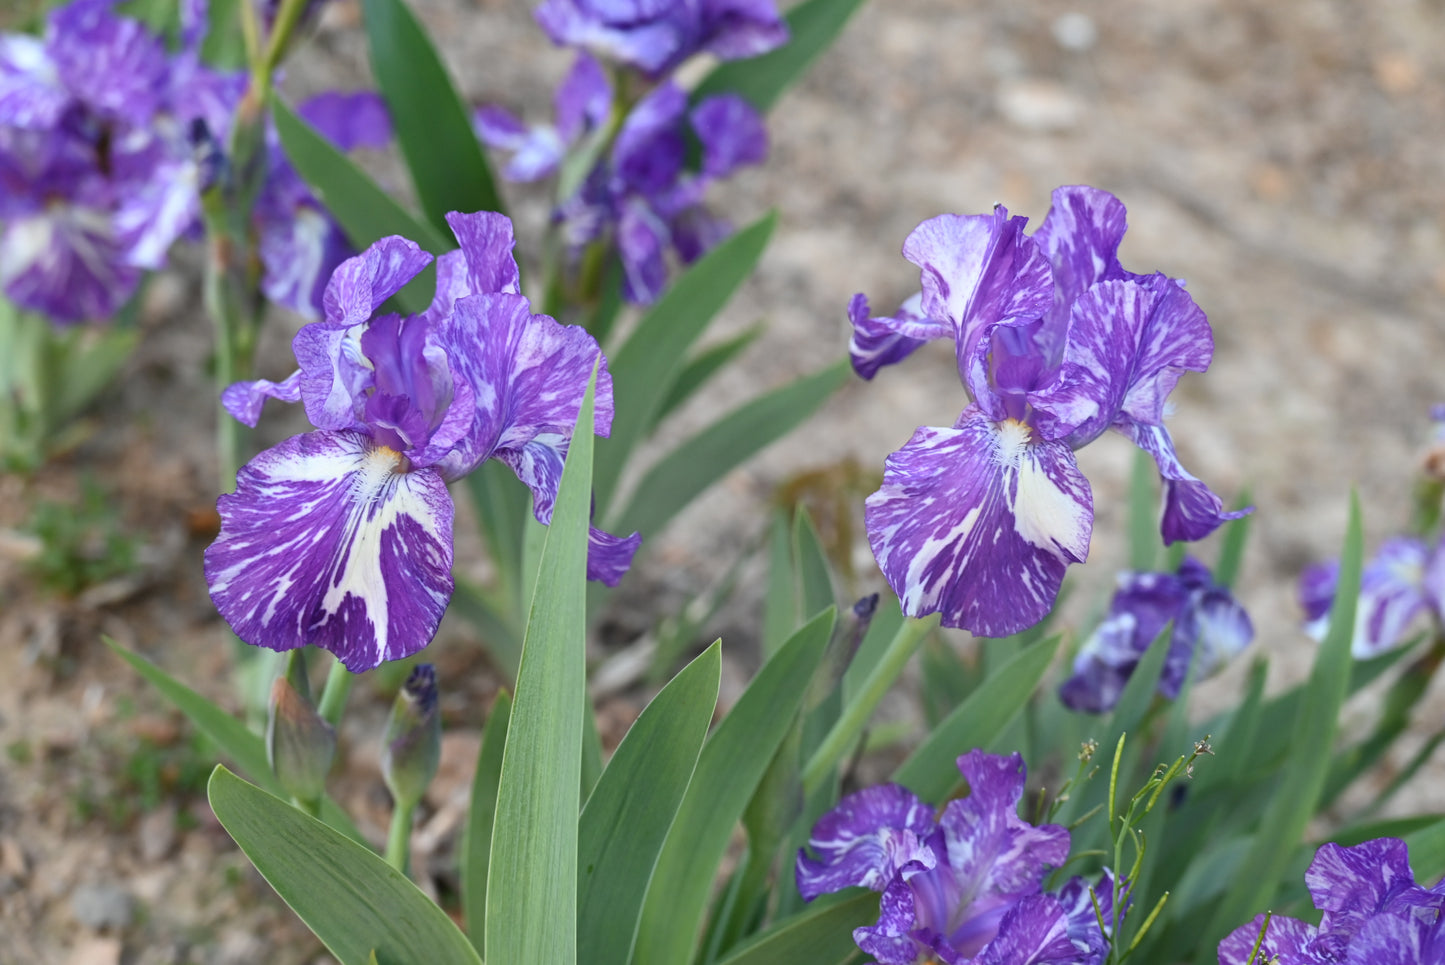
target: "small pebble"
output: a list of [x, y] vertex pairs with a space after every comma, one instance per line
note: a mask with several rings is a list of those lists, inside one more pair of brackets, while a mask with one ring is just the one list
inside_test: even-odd
[[1089, 50], [1097, 43], [1098, 31], [1094, 20], [1084, 12], [1075, 11], [1061, 15], [1052, 22], [1051, 29], [1054, 38], [1060, 47], [1066, 50], [1077, 53]]
[[87, 927], [98, 930], [105, 929], [123, 930], [133, 921], [135, 909], [134, 901], [129, 893], [117, 886], [110, 884], [99, 883], [81, 885], [73, 891], [70, 902], [72, 913], [78, 922]]

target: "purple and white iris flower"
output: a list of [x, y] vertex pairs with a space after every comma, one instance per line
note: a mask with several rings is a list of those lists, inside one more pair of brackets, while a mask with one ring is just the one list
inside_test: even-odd
[[1162, 274], [1136, 275], [1122, 268], [1116, 254], [1126, 228], [1124, 204], [1107, 192], [1079, 185], [1055, 190], [1052, 209], [1036, 234], [1024, 234], [1025, 218], [1010, 216], [1004, 207], [979, 216], [942, 215], [921, 223], [904, 242], [903, 255], [921, 269], [921, 291], [892, 316], [871, 316], [865, 296], [855, 296], [848, 310], [854, 331], [850, 349], [855, 370], [867, 379], [932, 339], [952, 339], [960, 378], [972, 399], [952, 427], [923, 427], [886, 461], [883, 486], [865, 503], [868, 536], [882, 571], [910, 617], [942, 612], [942, 624], [993, 637], [1010, 635], [1037, 622], [1050, 610], [1068, 565], [1087, 558], [1093, 519], [1092, 492], [1072, 453], [1111, 428], [1153, 455], [1166, 485], [1161, 530], [1165, 542], [1199, 539], [1244, 512], [1225, 512], [1220, 498], [1181, 466], [1163, 420], [1167, 398], [1184, 371], [1206, 371], [1214, 351], [1209, 323], [1180, 282]]
[[1215, 583], [1207, 567], [1191, 557], [1185, 557], [1177, 573], [1121, 573], [1108, 615], [1089, 637], [1074, 660], [1072, 675], [1060, 686], [1059, 696], [1065, 705], [1077, 711], [1104, 713], [1112, 710], [1146, 651], [1167, 625], [1172, 624], [1169, 645], [1157, 690], [1165, 699], [1176, 700], [1193, 663], [1197, 680], [1218, 672], [1253, 640], [1254, 630], [1248, 614], [1224, 586]]
[[[1445, 538], [1433, 545], [1415, 537], [1398, 537], [1386, 541], [1362, 569], [1360, 593], [1356, 606], [1352, 653], [1358, 660], [1373, 657], [1399, 646], [1426, 613], [1438, 633], [1445, 619]], [[1306, 631], [1317, 640], [1322, 640], [1329, 628], [1329, 614], [1336, 596], [1340, 564], [1338, 560], [1309, 566], [1301, 576], [1298, 591], [1300, 603], [1306, 613]]]
[[[420, 315], [377, 314], [382, 305], [433, 260], [413, 242], [394, 236], [382, 239], [335, 270], [323, 296], [324, 319], [304, 326], [292, 342], [299, 369], [280, 384], [262, 380], [230, 386], [222, 402], [235, 418], [254, 426], [266, 397], [302, 403], [315, 430], [289, 439], [253, 458], [238, 474], [236, 492], [220, 498], [221, 532], [204, 556], [211, 597], [238, 637], [251, 644], [282, 651], [313, 643], [329, 650], [353, 673], [418, 652], [432, 639], [452, 591], [452, 505], [446, 486], [490, 458], [502, 460], [532, 490], [537, 520], [549, 523], [571, 434], [593, 366], [598, 365], [594, 430], [605, 437], [614, 411], [611, 381], [596, 341], [585, 331], [533, 313], [520, 293], [511, 222], [499, 213], [447, 215], [461, 248], [437, 258], [437, 295]], [[614, 585], [626, 571], [641, 537], [617, 538], [593, 529], [589, 546], [588, 576]]]
[[1257, 962], [1277, 962], [1281, 965], [1445, 965], [1445, 882], [1426, 888], [1416, 883], [1405, 842], [1396, 838], [1379, 838], [1349, 848], [1331, 843], [1320, 846], [1304, 878], [1316, 908], [1323, 913], [1319, 926], [1284, 916], [1272, 916], [1266, 925], [1264, 914], [1227, 935], [1218, 946], [1219, 965], [1248, 965], [1258, 942]]
[[114, 15], [113, 0], [77, 0], [50, 13], [44, 38], [0, 34], [0, 266], [0, 285], [14, 302], [64, 323], [106, 318], [132, 294], [143, 270], [162, 266], [169, 244], [196, 226], [204, 169], [190, 138], [194, 126], [204, 125], [213, 137], [223, 137], [244, 83], [242, 76], [214, 73], [198, 61], [205, 9], [193, 3], [183, 4], [180, 50], [172, 56], [161, 38], [138, 21]]
[[[616, 246], [623, 268], [623, 295], [630, 302], [648, 304], [659, 296], [667, 281], [669, 249], [685, 264], [695, 260], [730, 233], [730, 225], [708, 212], [702, 201], [709, 185], [745, 165], [761, 163], [768, 153], [768, 137], [760, 114], [739, 95], [726, 94], [705, 98], [689, 110], [686, 91], [671, 81], [664, 81], [639, 100], [621, 120], [610, 148], [569, 196], [561, 198], [554, 216], [574, 261], [591, 243], [611, 241]], [[488, 146], [513, 153], [503, 175], [516, 181], [534, 181], [557, 173], [569, 149], [607, 122], [614, 108], [612, 87], [602, 66], [583, 53], [556, 92], [556, 125], [529, 126], [500, 107], [482, 107], [475, 119], [478, 135]], [[702, 145], [701, 171], [691, 172], [686, 169], [689, 126]]]
[[554, 44], [585, 49], [635, 69], [654, 79], [668, 72], [693, 55], [704, 51], [723, 61], [754, 57], [787, 43], [788, 25], [779, 15], [774, 0], [544, 0], [534, 15]]
[[905, 788], [895, 784], [878, 785], [847, 796], [816, 823], [806, 849], [800, 850], [794, 874], [804, 900], [857, 885], [882, 893], [879, 921], [853, 930], [858, 947], [882, 965], [915, 965], [926, 962], [971, 963], [978, 965], [1099, 965], [1110, 948], [1093, 906], [1096, 899], [1105, 921], [1112, 919], [1113, 877], [1108, 871], [1095, 889], [1076, 876], [1056, 894], [1042, 892], [1044, 874], [1067, 861], [1070, 845], [1068, 830], [1056, 825], [1033, 826], [1019, 819], [1017, 809], [1024, 790], [1026, 771], [1020, 755], [999, 756], [973, 750], [956, 761], [970, 788], [968, 797], [951, 801], [938, 813]]

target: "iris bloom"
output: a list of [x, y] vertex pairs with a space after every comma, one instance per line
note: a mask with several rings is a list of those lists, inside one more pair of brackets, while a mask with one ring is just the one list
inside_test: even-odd
[[696, 53], [705, 52], [723, 60], [754, 57], [782, 45], [789, 38], [786, 22], [778, 15], [775, 0], [546, 0], [535, 10], [537, 20], [555, 44], [585, 49], [637, 69], [651, 78], [660, 77]]
[[1282, 965], [1445, 965], [1445, 882], [1426, 889], [1415, 882], [1405, 842], [1395, 838], [1379, 838], [1349, 848], [1331, 843], [1321, 846], [1304, 877], [1315, 907], [1323, 913], [1319, 926], [1284, 916], [1271, 916], [1266, 929], [1264, 914], [1230, 933], [1218, 946], [1219, 965], [1246, 965], [1263, 929], [1265, 934], [1254, 962], [1278, 962]]
[[203, 169], [189, 135], [197, 123], [223, 138], [243, 86], [242, 76], [216, 73], [201, 65], [198, 52], [205, 16], [194, 4], [182, 4], [181, 48], [172, 56], [161, 39], [140, 22], [114, 15], [111, 0], [77, 0], [50, 13], [44, 38], [0, 34], [0, 234], [0, 286], [18, 304], [65, 323], [108, 317], [133, 293], [142, 269], [160, 268], [171, 242], [196, 226]]
[[[1433, 546], [1420, 539], [1400, 536], [1386, 541], [1362, 570], [1360, 593], [1356, 608], [1352, 653], [1358, 660], [1373, 657], [1400, 645], [1422, 614], [1429, 614], [1437, 629], [1445, 618], [1445, 539]], [[1319, 641], [1328, 631], [1329, 615], [1337, 590], [1339, 566], [1338, 560], [1311, 566], [1300, 576], [1299, 599], [1307, 617], [1306, 630]]]
[[[598, 364], [594, 431], [606, 436], [613, 412], [611, 380], [594, 339], [585, 331], [533, 313], [519, 290], [511, 224], [502, 214], [452, 214], [447, 217], [462, 248], [438, 258], [436, 299], [421, 315], [378, 314], [378, 308], [433, 260], [414, 243], [395, 236], [382, 239], [335, 270], [324, 295], [324, 320], [304, 326], [292, 342], [299, 370], [282, 382], [237, 383], [222, 395], [228, 412], [254, 426], [266, 397], [302, 403], [316, 431], [293, 437], [253, 458], [238, 474], [236, 493], [219, 498], [222, 530], [204, 556], [212, 599], [240, 639], [279, 651], [313, 643], [331, 651], [354, 673], [418, 652], [432, 639], [452, 591], [452, 504], [446, 487], [490, 457], [502, 460], [532, 490], [537, 520], [549, 522], [572, 430], [593, 365]], [[640, 537], [620, 539], [592, 530], [588, 575], [614, 585], [627, 569]]]
[[1213, 347], [1209, 323], [1180, 282], [1162, 274], [1138, 275], [1122, 269], [1116, 253], [1126, 227], [1123, 203], [1106, 192], [1083, 186], [1056, 189], [1052, 210], [1034, 236], [1024, 234], [1025, 220], [1002, 209], [980, 216], [942, 215], [924, 222], [906, 239], [902, 254], [921, 269], [921, 291], [891, 317], [873, 317], [862, 294], [851, 305], [853, 367], [865, 379], [935, 338], [953, 340], [959, 375], [972, 400], [952, 427], [924, 427], [886, 461], [883, 487], [866, 501], [869, 539], [884, 574], [910, 616], [942, 612], [942, 623], [986, 636], [1007, 636], [1035, 623], [1051, 609], [1067, 566], [1087, 557], [1093, 518], [1091, 490], [1072, 453], [1111, 428], [1153, 455], [1166, 485], [1161, 530], [1165, 542], [1199, 539], [1239, 513], [1224, 512], [1220, 498], [1181, 466], [1163, 420], [1167, 398], [1183, 372], [1207, 370]]
[[[564, 241], [575, 260], [590, 243], [612, 241], [623, 265], [623, 294], [630, 302], [646, 304], [658, 298], [667, 281], [669, 249], [685, 263], [694, 261], [729, 233], [728, 223], [709, 214], [702, 202], [709, 183], [725, 177], [743, 165], [760, 163], [767, 157], [768, 139], [761, 117], [741, 96], [726, 94], [705, 98], [689, 111], [687, 95], [677, 84], [666, 80], [637, 102], [621, 121], [610, 150], [598, 160], [574, 193], [562, 199], [554, 216], [561, 225]], [[570, 148], [606, 122], [614, 108], [612, 87], [602, 67], [584, 53], [560, 86], [555, 99], [557, 124], [529, 127], [504, 109], [486, 106], [475, 116], [479, 136], [491, 147], [514, 152], [503, 173], [515, 181], [535, 181], [557, 172]], [[689, 126], [702, 146], [701, 171], [696, 173], [685, 170]]]
[[1193, 663], [1197, 680], [1217, 672], [1252, 641], [1254, 633], [1250, 618], [1225, 587], [1214, 583], [1207, 567], [1187, 556], [1176, 573], [1122, 573], [1107, 616], [1085, 643], [1074, 661], [1072, 675], [1060, 687], [1060, 700], [1073, 710], [1100, 713], [1111, 711], [1146, 651], [1167, 624], [1172, 624], [1169, 646], [1157, 691], [1169, 701], [1177, 698]]
[[[817, 822], [808, 844], [815, 857], [800, 849], [796, 865], [796, 882], [805, 901], [854, 885], [882, 892], [879, 921], [853, 930], [858, 947], [882, 965], [913, 965], [926, 962], [971, 963], [978, 965], [1098, 965], [1110, 947], [1100, 928], [1089, 886], [1076, 876], [1057, 894], [1042, 893], [1042, 880], [1049, 869], [1065, 863], [1070, 845], [1068, 830], [1056, 825], [1032, 826], [1016, 815], [1027, 775], [1020, 755], [998, 756], [975, 750], [957, 759], [971, 790], [968, 797], [950, 801], [939, 814], [906, 789], [896, 784], [877, 785], [847, 796]], [[1113, 878], [1107, 871], [1095, 892], [1104, 921], [1112, 919]]]

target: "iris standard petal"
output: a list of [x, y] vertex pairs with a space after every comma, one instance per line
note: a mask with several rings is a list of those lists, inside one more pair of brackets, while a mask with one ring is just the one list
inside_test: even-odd
[[1069, 449], [1058, 443], [1034, 441], [1029, 427], [1016, 421], [992, 422], [971, 405], [952, 429], [924, 427], [886, 461], [883, 487], [867, 499], [865, 515], [870, 542], [882, 571], [910, 616], [942, 612], [944, 625], [964, 628], [983, 636], [1007, 636], [1038, 622], [1052, 607], [1068, 563], [1082, 561], [1087, 555], [1092, 523], [1092, 494]]
[[1127, 228], [1125, 207], [1115, 196], [1106, 191], [1083, 185], [1058, 187], [1053, 191], [1051, 208], [1033, 237], [1047, 256], [1052, 267], [1056, 291], [1055, 306], [1067, 315], [1069, 306], [1096, 282], [1130, 275], [1120, 267], [1117, 251]]
[[1224, 512], [1222, 500], [1204, 483], [1184, 469], [1177, 457], [1170, 435], [1165, 427], [1127, 421], [1115, 427], [1153, 457], [1165, 484], [1165, 500], [1161, 523], [1161, 533], [1166, 545], [1178, 541], [1195, 541], [1203, 538], [1227, 521], [1240, 518], [1252, 512], [1252, 507], [1237, 511]]
[[1429, 603], [1424, 588], [1429, 549], [1423, 541], [1412, 538], [1394, 538], [1383, 543], [1362, 572], [1352, 652], [1357, 659], [1372, 657], [1391, 649], [1402, 642], [1417, 617], [1428, 609]]
[[[506, 461], [533, 490], [538, 520], [547, 522], [560, 474], [560, 468], [591, 372], [601, 353], [594, 338], [581, 327], [563, 326], [548, 316], [533, 315], [524, 296], [499, 293], [471, 295], [456, 302], [451, 323], [443, 332], [444, 346], [458, 382], [464, 382], [473, 389], [476, 406], [473, 427], [437, 468], [449, 479], [460, 478], [492, 454]], [[604, 362], [597, 373], [594, 431], [603, 437], [609, 433], [613, 410], [612, 382]]]
[[975, 216], [941, 215], [922, 222], [904, 241], [903, 256], [921, 269], [922, 312], [930, 321], [947, 319], [953, 324], [960, 376], [978, 404], [995, 420], [1004, 414], [989, 379], [987, 358], [991, 336], [995, 326], [1024, 324], [1041, 317], [1053, 301], [1053, 287], [1048, 262], [1034, 241], [1024, 234], [1025, 217], [1010, 218], [1002, 206], [992, 214]]
[[389, 298], [403, 287], [432, 261], [432, 256], [410, 240], [393, 235], [378, 240], [361, 253], [343, 262], [333, 273], [323, 296], [323, 315], [327, 325], [344, 328], [364, 323]]
[[1082, 448], [1121, 418], [1148, 425], [1161, 425], [1165, 400], [1185, 370], [1205, 372], [1212, 356], [1213, 344], [1208, 321], [1185, 291], [1162, 274], [1140, 281], [1107, 281], [1096, 284], [1074, 302], [1062, 362], [1068, 377], [1028, 397], [1036, 411], [1035, 422], [1049, 438], [1065, 437], [1072, 448]]
[[499, 213], [486, 211], [473, 213], [449, 212], [445, 217], [458, 241], [465, 260], [467, 280], [470, 286], [469, 294], [500, 292], [515, 294], [520, 291], [520, 272], [513, 252], [515, 241], [512, 224], [509, 218]]
[[1250, 923], [1237, 928], [1223, 939], [1218, 946], [1218, 965], [1248, 965], [1253, 962], [1277, 960], [1295, 965], [1333, 965], [1333, 960], [1319, 955], [1313, 947], [1317, 932], [1315, 927], [1293, 918], [1277, 915], [1270, 917], [1266, 929], [1266, 915], [1260, 914]]
[[315, 322], [302, 327], [292, 341], [292, 349], [300, 370], [300, 396], [311, 424], [321, 429], [344, 429], [361, 427], [367, 393], [372, 384], [372, 368], [362, 356], [359, 325], [350, 329], [336, 327], [325, 322]]
[[257, 218], [258, 246], [263, 268], [262, 289], [267, 298], [311, 320], [320, 319], [325, 287], [333, 272], [353, 251], [338, 225], [323, 211], [309, 203], [291, 207], [289, 216]]
[[924, 844], [934, 827], [934, 809], [902, 786], [892, 783], [872, 786], [846, 796], [815, 824], [807, 844], [817, 858], [811, 858], [800, 848], [794, 872], [799, 890], [805, 901], [856, 885], [880, 891], [911, 862], [920, 870], [935, 867], [938, 857]]
[[578, 0], [545, 0], [535, 9], [534, 17], [555, 44], [585, 48], [650, 73], [659, 72], [678, 56], [683, 40], [677, 26], [667, 21], [621, 17], [614, 23], [597, 4], [579, 4]]
[[755, 57], [788, 43], [789, 34], [787, 23], [779, 14], [774, 0], [702, 0], [702, 40], [704, 49], [722, 60], [729, 60]]
[[596, 59], [585, 52], [580, 52], [572, 67], [554, 94], [554, 107], [557, 131], [563, 141], [570, 144], [587, 129], [602, 124], [611, 110], [613, 93], [611, 83], [606, 72]]
[[1080, 951], [1069, 937], [1068, 919], [1059, 900], [1052, 895], [1037, 894], [1023, 897], [1005, 913], [1000, 923], [998, 934], [971, 960], [973, 965], [1079, 965]]
[[163, 41], [138, 20], [114, 16], [112, 0], [77, 0], [52, 12], [47, 31], [47, 44], [64, 87], [75, 97], [97, 113], [138, 125], [145, 125], [160, 107], [169, 63]]
[[690, 113], [690, 120], [703, 146], [703, 175], [712, 178], [725, 177], [741, 166], [763, 163], [768, 154], [768, 136], [762, 117], [748, 101], [735, 93], [704, 98]]
[[353, 673], [418, 652], [432, 639], [452, 591], [452, 505], [441, 476], [429, 470], [406, 472], [405, 458], [358, 433], [321, 431], [294, 437], [254, 458], [238, 475], [236, 493], [220, 497], [221, 533], [205, 553], [205, 570], [213, 601], [241, 640], [279, 651], [314, 643], [332, 652]]
[[1376, 838], [1348, 847], [1327, 843], [1317, 850], [1304, 878], [1316, 908], [1324, 912], [1320, 926], [1321, 933], [1347, 937], [1358, 931], [1365, 921], [1379, 913], [1408, 891], [1419, 890], [1409, 863], [1408, 848], [1403, 840], [1396, 838]]

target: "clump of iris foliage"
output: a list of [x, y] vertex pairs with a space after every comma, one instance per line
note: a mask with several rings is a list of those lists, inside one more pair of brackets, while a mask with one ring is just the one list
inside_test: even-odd
[[[116, 371], [131, 343], [136, 291], [178, 243], [204, 248], [207, 310], [216, 328], [220, 532], [204, 555], [212, 601], [233, 632], [246, 725], [136, 653], [115, 651], [215, 740], [225, 756], [208, 787], [216, 816], [275, 889], [342, 963], [777, 963], [1210, 963], [1445, 962], [1445, 818], [1376, 816], [1445, 736], [1440, 731], [1378, 791], [1374, 770], [1401, 735], [1445, 652], [1445, 554], [1440, 545], [1441, 457], [1425, 463], [1412, 527], [1365, 562], [1357, 506], [1339, 559], [1304, 573], [1300, 593], [1315, 651], [1306, 682], [1267, 696], [1262, 656], [1229, 706], [1206, 719], [1189, 709], [1194, 684], [1236, 660], [1255, 634], [1234, 595], [1251, 509], [1233, 508], [1182, 466], [1163, 417], [1178, 378], [1210, 367], [1211, 324], [1180, 278], [1117, 258], [1127, 219], [1122, 199], [1090, 186], [1062, 186], [1036, 228], [1007, 211], [927, 216], [901, 244], [920, 286], [892, 315], [874, 315], [865, 294], [839, 293], [839, 363], [763, 393], [638, 467], [639, 446], [759, 334], [704, 343], [709, 323], [763, 257], [774, 216], [737, 228], [708, 207], [709, 185], [767, 157], [767, 111], [844, 27], [862, 0], [805, 0], [782, 14], [771, 0], [542, 0], [536, 22], [572, 58], [548, 121], [464, 101], [404, 0], [361, 0], [377, 92], [326, 93], [293, 106], [274, 87], [318, 3], [71, 0], [30, 33], [0, 36], [0, 320], [15, 339], [4, 372], [5, 458], [26, 466]], [[805, 511], [780, 515], [770, 534], [761, 667], [733, 706], [719, 709], [720, 640], [668, 679], [605, 762], [588, 698], [585, 643], [591, 621], [658, 532], [716, 479], [806, 419], [852, 372], [868, 381], [933, 339], [951, 343], [962, 391], [953, 425], [919, 428], [886, 462], [862, 515], [889, 597], [839, 599], [823, 543]], [[380, 743], [395, 814], [385, 843], [367, 840], [326, 791], [351, 681], [426, 649], [450, 605], [472, 622], [509, 681], [485, 724], [459, 863], [460, 906], [442, 910], [408, 880], [412, 822], [438, 764], [443, 680], [429, 663], [411, 665]], [[1113, 430], [1140, 450], [1127, 512], [1130, 567], [1092, 625], [1051, 628], [1066, 574], [1094, 542], [1094, 495], [1073, 454]], [[874, 710], [920, 648], [927, 734], [912, 743], [874, 723]], [[485, 147], [508, 180], [553, 183], [553, 214], [541, 239], [515, 239]], [[739, 560], [717, 586], [660, 623], [652, 645], [662, 677], [729, 591]], [[301, 314], [292, 372], [255, 373], [251, 357], [269, 304]], [[453, 573], [456, 500], [470, 501], [493, 567], [486, 586]], [[267, 399], [301, 405], [313, 429], [258, 453], [242, 430], [264, 419]], [[346, 153], [396, 147], [407, 165], [413, 201], [384, 192]], [[1346, 697], [1385, 675], [1381, 715], [1363, 738], [1336, 733]], [[941, 626], [974, 635], [965, 657]]]

